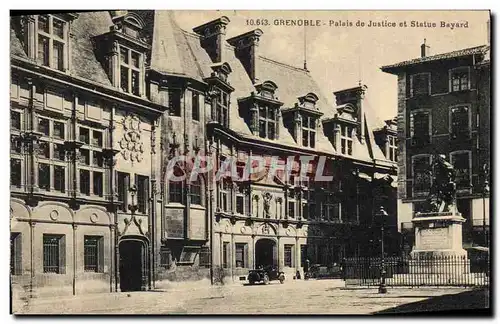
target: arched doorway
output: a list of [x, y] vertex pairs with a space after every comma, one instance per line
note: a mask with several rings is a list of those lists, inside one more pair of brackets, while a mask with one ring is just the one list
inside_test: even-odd
[[147, 289], [148, 275], [148, 270], [147, 243], [145, 240], [136, 238], [125, 238], [120, 241], [119, 246], [119, 252], [120, 258], [119, 262], [120, 282], [120, 287], [121, 291], [139, 291]]
[[261, 266], [263, 267], [272, 266], [277, 266], [277, 249], [276, 242], [271, 239], [264, 238], [258, 240], [255, 244], [255, 264], [257, 268]]

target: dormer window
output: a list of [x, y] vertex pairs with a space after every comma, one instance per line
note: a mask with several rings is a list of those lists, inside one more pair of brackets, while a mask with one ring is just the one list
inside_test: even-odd
[[276, 108], [271, 107], [267, 106], [259, 106], [259, 136], [262, 138], [267, 138], [272, 140], [276, 139], [277, 120], [276, 115]]
[[140, 96], [141, 64], [142, 58], [142, 54], [139, 53], [123, 46], [120, 46], [120, 87], [124, 92], [131, 93], [137, 96]]
[[143, 96], [145, 87], [145, 54], [150, 49], [150, 45], [141, 37], [141, 32], [144, 27], [144, 23], [139, 15], [132, 13], [120, 12], [120, 14], [112, 18], [113, 25], [110, 28], [110, 32], [95, 37], [97, 56], [105, 68], [106, 67], [108, 75], [114, 86], [122, 90], [123, 92], [137, 96]]
[[204, 81], [208, 83], [210, 87], [209, 95], [211, 96], [212, 110], [212, 119], [225, 127], [229, 127], [230, 93], [235, 89], [228, 83], [228, 76], [232, 71], [228, 63], [218, 63], [211, 66], [213, 72], [212, 72], [210, 77], [204, 79]]
[[316, 118], [312, 116], [304, 116], [302, 122], [302, 145], [305, 147], [309, 147], [314, 148], [315, 146], [316, 134]]
[[67, 31], [67, 22], [51, 15], [39, 15], [37, 18], [37, 42], [36, 40], [37, 51], [36, 49], [38, 63], [44, 66], [59, 70], [64, 71], [67, 61], [67, 38], [68, 40]]
[[340, 139], [341, 150], [341, 154], [346, 155], [352, 155], [353, 149], [353, 127], [348, 125], [342, 125], [340, 126], [341, 130]]
[[217, 122], [224, 126], [225, 127], [229, 127], [229, 120], [228, 116], [229, 114], [229, 94], [220, 89], [217, 89], [215, 94], [216, 110]]

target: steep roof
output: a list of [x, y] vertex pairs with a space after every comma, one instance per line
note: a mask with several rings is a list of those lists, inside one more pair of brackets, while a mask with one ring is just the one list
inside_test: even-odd
[[209, 69], [210, 58], [201, 47], [199, 40], [193, 42], [193, 36], [184, 31], [177, 25], [173, 11], [156, 10], [154, 18], [154, 28], [152, 41], [151, 64], [150, 62], [151, 69], [168, 74], [181, 75], [201, 81], [210, 74]]
[[15, 33], [14, 29], [11, 28], [10, 33], [10, 48], [11, 54], [25, 58], [27, 58], [27, 56], [19, 39]]
[[395, 64], [383, 66], [381, 68], [382, 71], [390, 73], [397, 71], [401, 68], [419, 64], [428, 62], [441, 60], [448, 59], [482, 53], [490, 49], [488, 45], [482, 45], [474, 47], [462, 49], [450, 52], [429, 56], [417, 58], [410, 60], [400, 62]]
[[70, 74], [79, 77], [91, 80], [104, 85], [110, 86], [112, 85], [104, 69], [95, 56], [93, 42], [92, 44], [93, 37], [106, 33], [113, 24], [110, 15], [107, 11], [100, 11], [96, 12], [84, 12], [80, 13], [77, 19], [73, 22], [71, 31], [74, 35], [71, 42], [71, 57], [72, 63], [70, 66]]
[[[93, 81], [104, 85], [111, 86], [111, 83], [104, 69], [97, 59], [94, 52], [93, 37], [108, 32], [109, 28], [112, 24], [111, 17], [107, 11], [99, 11], [97, 12], [83, 12], [79, 14], [78, 18], [73, 21], [71, 31], [74, 36], [71, 40], [70, 44], [71, 48], [71, 56], [70, 75]], [[28, 58], [27, 54], [23, 48], [20, 40], [11, 25], [11, 34], [10, 49], [11, 55], [23, 58]]]

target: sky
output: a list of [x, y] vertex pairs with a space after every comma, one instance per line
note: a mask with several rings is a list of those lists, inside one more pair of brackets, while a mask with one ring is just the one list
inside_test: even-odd
[[[230, 19], [227, 29], [226, 39], [259, 27], [263, 31], [258, 48], [260, 55], [297, 67], [303, 67], [304, 55], [307, 60], [307, 67], [334, 109], [334, 97], [333, 92], [358, 85], [360, 81], [368, 87], [365, 109], [369, 109], [374, 123], [379, 125], [383, 120], [395, 118], [397, 111], [397, 77], [381, 71], [379, 67], [415, 58], [420, 57], [420, 46], [425, 38], [426, 44], [430, 46], [430, 55], [486, 44], [487, 40], [487, 23], [489, 16], [489, 11], [176, 11], [176, 19], [180, 27], [189, 31], [194, 27], [224, 15]], [[286, 26], [273, 24], [276, 19], [305, 19], [320, 20], [320, 26]], [[467, 27], [441, 27], [441, 20], [450, 23], [467, 23]], [[411, 21], [430, 24], [435, 22], [437, 27], [411, 27]], [[330, 26], [330, 21], [335, 22], [352, 23], [353, 26], [341, 27]], [[370, 21], [382, 23], [381, 27], [368, 27]], [[257, 19], [267, 20], [268, 26], [257, 25]], [[388, 23], [396, 23], [396, 27], [383, 27]], [[366, 23], [364, 27], [356, 26], [358, 21]], [[398, 26], [406, 21], [408, 27]]]

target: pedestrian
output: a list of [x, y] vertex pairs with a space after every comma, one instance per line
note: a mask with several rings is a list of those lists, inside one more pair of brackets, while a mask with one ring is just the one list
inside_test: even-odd
[[307, 258], [304, 265], [304, 279], [307, 280], [308, 280], [309, 276], [308, 271], [309, 273], [310, 262]]

